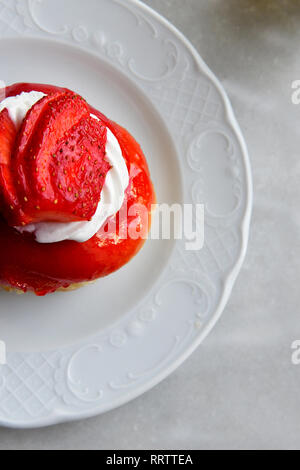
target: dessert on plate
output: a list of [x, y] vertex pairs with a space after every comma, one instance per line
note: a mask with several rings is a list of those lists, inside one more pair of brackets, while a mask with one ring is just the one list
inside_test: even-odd
[[92, 107], [80, 96], [71, 90], [48, 85], [18, 83], [1, 90], [0, 113], [0, 285], [5, 289], [20, 292], [32, 291], [39, 296], [61, 290], [70, 290], [116, 271], [128, 262], [142, 247], [150, 227], [152, 206], [155, 202], [155, 195], [146, 160], [139, 145], [127, 131]]

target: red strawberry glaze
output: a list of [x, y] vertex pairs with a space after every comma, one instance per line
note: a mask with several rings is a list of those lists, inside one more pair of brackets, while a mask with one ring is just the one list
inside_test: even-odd
[[[151, 207], [155, 202], [155, 195], [146, 160], [139, 145], [126, 130], [110, 120], [90, 106], [90, 112], [98, 116], [113, 133], [118, 140], [129, 171], [130, 182], [126, 191], [124, 203], [121, 211], [127, 209], [127, 213], [134, 205], [134, 214], [127, 219], [126, 233], [131, 225], [139, 225], [140, 236], [134, 237], [118, 237], [121, 227], [118, 221], [118, 214], [110, 218], [110, 222], [116, 222], [116, 230], [110, 224], [103, 227], [96, 235], [86, 242], [82, 243], [70, 241], [48, 244], [41, 244], [35, 241], [34, 236], [30, 234], [21, 234], [7, 224], [4, 218], [0, 215], [0, 283], [26, 291], [33, 291], [36, 295], [41, 296], [54, 292], [58, 289], [68, 287], [74, 283], [89, 281], [108, 275], [125, 265], [140, 249], [144, 242], [145, 231], [149, 225], [151, 217]], [[41, 91], [47, 94], [56, 91], [66, 91], [68, 90], [48, 85], [21, 83], [6, 88], [6, 96], [15, 96], [22, 92]], [[143, 210], [136, 209], [142, 205], [147, 208], [147, 215]]]

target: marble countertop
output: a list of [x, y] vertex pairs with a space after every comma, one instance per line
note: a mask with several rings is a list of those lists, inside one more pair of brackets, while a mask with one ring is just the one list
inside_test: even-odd
[[300, 366], [293, 365], [291, 359], [291, 343], [300, 338], [300, 236], [300, 191], [299, 187], [300, 175], [300, 105], [292, 104], [292, 82], [300, 78], [300, 0], [209, 0], [144, 0], [148, 4], [168, 18], [191, 40], [207, 63], [220, 79], [228, 93], [248, 145], [254, 177], [254, 209], [249, 247], [247, 257], [231, 298], [219, 323], [198, 350], [170, 377], [154, 389], [131, 403], [105, 415], [84, 421], [45, 429], [20, 431], [0, 429], [0, 449], [216, 449], [280, 449], [300, 448]]

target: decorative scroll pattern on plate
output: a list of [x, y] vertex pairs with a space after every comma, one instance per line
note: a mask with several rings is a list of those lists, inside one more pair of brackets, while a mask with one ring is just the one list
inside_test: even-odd
[[[95, 52], [100, 57], [118, 68], [143, 89], [165, 121], [174, 139], [180, 157], [185, 187], [185, 203], [206, 203], [205, 247], [199, 252], [186, 252], [182, 243], [178, 242], [167, 270], [144, 303], [122, 319], [116, 327], [75, 347], [42, 354], [9, 354], [7, 366], [0, 366], [0, 420], [4, 423], [19, 425], [37, 420], [39, 424], [61, 420], [61, 416], [76, 417], [78, 411], [100, 412], [122, 402], [129, 389], [137, 388], [132, 397], [156, 382], [158, 377], [165, 375], [187, 347], [199, 343], [209, 323], [214, 321], [216, 310], [222, 298], [228, 294], [226, 284], [240, 258], [246, 235], [242, 228], [248, 202], [248, 182], [245, 169], [245, 157], [239, 132], [229, 119], [223, 93], [206, 68], [177, 34], [134, 0], [98, 0], [98, 4], [110, 2], [115, 15], [124, 15], [123, 30], [134, 28], [139, 41], [144, 41], [151, 55], [151, 71], [148, 61], [137, 53], [136, 45], [127, 40], [127, 35], [113, 37], [111, 31], [97, 25], [91, 26], [83, 17], [73, 24], [61, 15], [57, 25], [47, 24], [46, 15], [40, 16], [41, 8], [47, 9], [53, 7], [55, 0], [0, 0], [0, 33], [2, 37], [24, 36], [57, 40]], [[139, 348], [153, 337], [156, 328], [164, 328], [171, 333], [165, 345], [158, 345], [154, 364], [149, 357], [148, 363], [132, 366], [127, 358], [139, 355]], [[175, 306], [182, 309], [181, 324], [167, 323]], [[101, 366], [105, 360], [111, 364], [110, 370]]]

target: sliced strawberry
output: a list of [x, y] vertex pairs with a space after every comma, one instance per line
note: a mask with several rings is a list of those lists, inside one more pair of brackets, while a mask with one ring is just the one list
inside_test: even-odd
[[[49, 159], [43, 159], [44, 154], [34, 160], [35, 166], [31, 165], [31, 159], [25, 167], [26, 173], [26, 181], [30, 182], [23, 198], [22, 207], [31, 223], [43, 221], [59, 221], [64, 222], [71, 221], [88, 220], [95, 214], [106, 175], [110, 168], [110, 164], [105, 159], [105, 151], [107, 135], [106, 126], [89, 116], [83, 118], [68, 131], [64, 133], [63, 137], [47, 150], [50, 155]], [[24, 184], [21, 191], [25, 189]]]
[[2, 210], [8, 219], [18, 212], [20, 208], [19, 204], [13, 176], [11, 169], [11, 160], [17, 131], [15, 126], [9, 115], [8, 109], [3, 109], [0, 115], [0, 189]]
[[43, 98], [33, 106], [26, 116], [18, 135], [7, 111], [3, 112], [0, 121], [0, 180], [5, 209], [4, 213], [10, 225], [16, 226], [45, 221], [71, 222], [91, 219], [95, 212], [100, 199], [101, 191], [110, 165], [105, 159], [105, 151], [107, 135], [106, 127], [101, 121], [91, 118], [88, 105], [80, 96], [72, 92], [60, 90]]
[[110, 164], [105, 159], [105, 151], [107, 136], [107, 131], [105, 126], [101, 123], [90, 117], [81, 120], [78, 125], [73, 127], [65, 136], [58, 146], [55, 153], [56, 157], [53, 158], [50, 167], [50, 172], [57, 205], [57, 209], [62, 220], [69, 220], [72, 213], [72, 220], [90, 220], [96, 210], [106, 175], [110, 168]]
[[[13, 150], [17, 147], [19, 151], [20, 157], [24, 158], [24, 149], [34, 134], [37, 121], [46, 105], [59, 96], [64, 92], [55, 92], [41, 100], [30, 110], [18, 135], [14, 124], [10, 118], [8, 110], [4, 109], [0, 114], [0, 177], [2, 210], [7, 220], [10, 225], [24, 225], [31, 222], [31, 218], [26, 216], [22, 208], [22, 200], [20, 201], [18, 192], [21, 180], [19, 172], [15, 172], [15, 168]], [[21, 171], [21, 167], [18, 169]]]
[[57, 92], [51, 94], [44, 97], [35, 104], [28, 112], [21, 127], [16, 144], [17, 152], [15, 156], [16, 160], [21, 162], [23, 164], [29, 146], [32, 145], [32, 139], [34, 136], [37, 129], [38, 124], [43, 114], [49, 107], [53, 101], [65, 94], [62, 92]]
[[[35, 201], [39, 208], [35, 213], [35, 220], [74, 221], [81, 220], [90, 220], [96, 210], [106, 175], [110, 168], [110, 164], [105, 159], [105, 150], [107, 134], [106, 127], [101, 123], [90, 117], [82, 119], [78, 124], [72, 127], [56, 145], [52, 150], [51, 159], [45, 173], [50, 176], [49, 182], [45, 177], [46, 191], [40, 191], [38, 197]], [[40, 174], [36, 172], [33, 186], [40, 189]]]
[[[33, 106], [28, 113], [20, 130], [16, 145], [16, 151], [13, 160], [13, 165], [18, 192], [22, 207], [27, 216], [25, 223], [30, 223], [44, 220], [40, 206], [39, 199], [54, 201], [54, 192], [51, 185], [51, 179], [49, 171], [49, 165], [59, 142], [67, 131], [75, 125], [84, 117], [89, 117], [88, 105], [80, 96], [72, 92], [66, 92], [62, 91], [46, 96]], [[24, 224], [24, 219], [19, 219], [17, 213], [12, 225]], [[74, 216], [70, 214], [70, 218], [74, 220]]]
[[[26, 117], [22, 126], [16, 146], [17, 151], [14, 160], [15, 170], [23, 192], [22, 196], [28, 198], [32, 189], [31, 175], [35, 171], [39, 178], [40, 186], [38, 194], [42, 188], [47, 187], [47, 181], [49, 181], [49, 175], [47, 175], [47, 163], [50, 159], [52, 151], [56, 144], [63, 136], [65, 132], [78, 122], [83, 117], [88, 115], [88, 107], [85, 101], [78, 95], [72, 92], [60, 92], [45, 97], [32, 107]], [[38, 167], [39, 172], [36, 171]]]
[[13, 122], [10, 117], [7, 109], [5, 107], [0, 114], [0, 164], [5, 166], [10, 165], [12, 152], [16, 136], [16, 128]]

